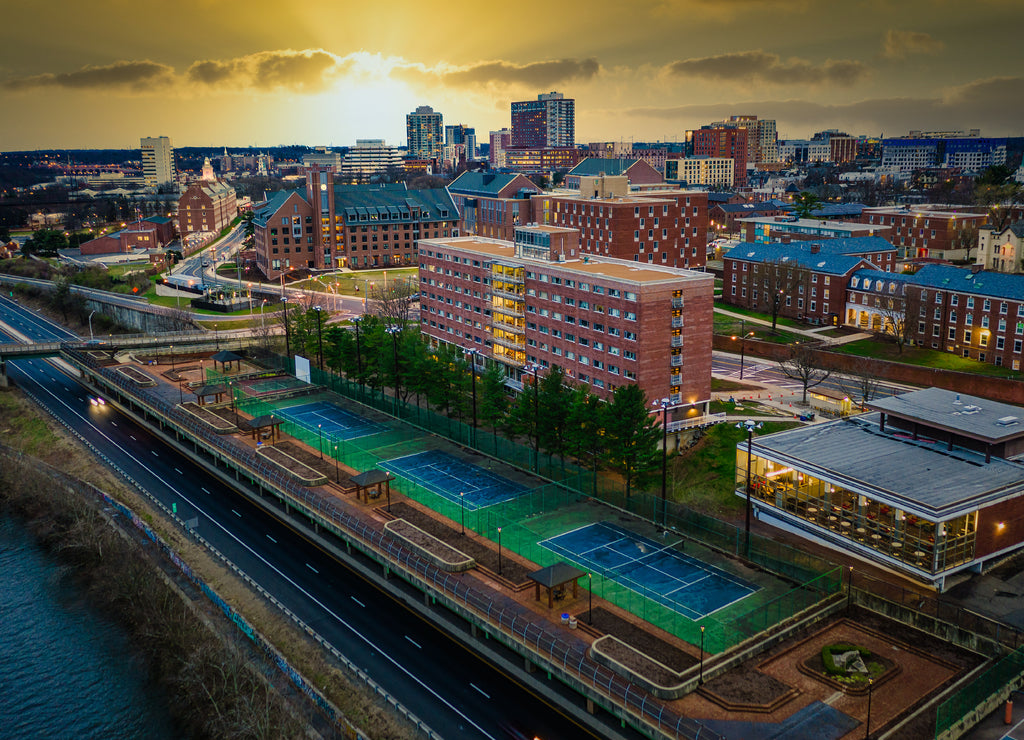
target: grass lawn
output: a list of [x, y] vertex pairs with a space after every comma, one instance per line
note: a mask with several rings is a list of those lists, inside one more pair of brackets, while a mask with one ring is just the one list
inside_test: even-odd
[[[773, 334], [770, 327], [757, 324], [749, 324], [742, 325], [739, 319], [719, 314], [715, 314], [713, 318], [713, 332], [718, 335], [733, 336], [739, 336], [740, 332], [744, 330], [748, 333], [750, 339], [755, 340], [786, 344], [799, 340], [806, 341], [806, 336], [792, 333], [780, 328]], [[735, 351], [740, 352], [739, 341], [737, 337]]]
[[[671, 465], [672, 498], [699, 511], [709, 514], [733, 514], [742, 509], [745, 503], [735, 494], [736, 445], [746, 438], [746, 433], [731, 423], [723, 423], [712, 426], [695, 446], [673, 458]], [[799, 426], [799, 422], [791, 421], [765, 422], [758, 436], [772, 433]]]
[[417, 279], [418, 267], [403, 267], [383, 270], [362, 270], [354, 272], [342, 272], [323, 275], [318, 279], [310, 279], [293, 283], [286, 283], [290, 287], [300, 289], [324, 292], [328, 290], [327, 286], [334, 288], [340, 295], [361, 296], [368, 290], [373, 283], [383, 283], [387, 280], [401, 279], [402, 280]]
[[748, 390], [753, 391], [760, 390], [759, 386], [752, 385], [724, 379], [712, 377], [711, 382], [711, 392], [739, 391]]
[[905, 347], [901, 354], [894, 342], [870, 338], [856, 341], [838, 346], [835, 351], [861, 356], [932, 368], [949, 370], [993, 377], [1021, 379], [1024, 375], [1007, 367], [998, 367], [988, 363], [958, 356], [952, 353], [912, 346]]
[[149, 267], [150, 264], [147, 260], [142, 262], [121, 263], [108, 266], [107, 273], [113, 278], [119, 278], [131, 273], [138, 272], [145, 272]]
[[[771, 315], [756, 311], [735, 306], [722, 301], [714, 301], [714, 308], [766, 321], [771, 323]], [[798, 321], [783, 316], [779, 316], [776, 322], [778, 326], [787, 326], [793, 328], [804, 328], [805, 325]], [[733, 319], [739, 325], [739, 319]]]

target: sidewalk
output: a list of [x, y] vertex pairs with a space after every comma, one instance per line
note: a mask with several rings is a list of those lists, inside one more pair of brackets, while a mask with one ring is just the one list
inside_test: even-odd
[[[806, 329], [800, 329], [787, 325], [783, 327], [785, 331], [816, 339], [825, 343], [835, 345], [844, 344], [871, 337], [872, 334], [865, 332], [859, 332], [848, 336], [835, 338], [818, 336], [818, 334], [833, 328], [832, 326], [823, 326]], [[749, 323], [771, 327], [772, 322], [769, 320], [750, 316], [715, 307], [713, 312], [741, 320]]]

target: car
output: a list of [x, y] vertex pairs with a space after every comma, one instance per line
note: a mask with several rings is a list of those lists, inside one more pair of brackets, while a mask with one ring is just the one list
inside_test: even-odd
[[96, 396], [90, 396], [89, 399], [90, 404], [94, 406], [104, 406], [106, 405], [105, 401], [102, 397]]

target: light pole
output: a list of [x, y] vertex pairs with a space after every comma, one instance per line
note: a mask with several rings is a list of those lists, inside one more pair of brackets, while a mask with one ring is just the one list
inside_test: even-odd
[[873, 679], [869, 678], [868, 702], [867, 707], [867, 715], [865, 725], [865, 740], [869, 740], [870, 736], [871, 709], [872, 703], [873, 683]]
[[282, 296], [282, 301], [284, 317], [284, 324], [286, 344], [286, 357], [290, 359], [290, 333], [288, 320], [287, 303], [287, 297]]
[[524, 371], [533, 375], [534, 379], [534, 463], [535, 472], [539, 471], [539, 367], [528, 362], [524, 367]]
[[340, 484], [340, 473], [338, 457], [338, 446], [336, 442], [334, 445], [334, 455], [336, 471], [336, 483]]
[[498, 538], [498, 576], [502, 575], [502, 542], [501, 538], [502, 528], [498, 526], [497, 530]]
[[323, 455], [322, 432], [322, 424], [318, 424], [318, 430], [319, 444], [318, 442], [320, 459], [323, 459]]
[[465, 513], [464, 496], [464, 492], [460, 492], [459, 497], [460, 495], [461, 519], [461, 535], [464, 536], [465, 534]]
[[360, 385], [362, 384], [361, 377], [362, 373], [360, 335], [359, 328], [362, 318], [360, 315], [352, 319], [352, 322], [355, 328], [356, 336], [357, 362], [357, 378], [359, 378]]
[[171, 346], [170, 344], [171, 355], [172, 373], [175, 369], [175, 357], [174, 353], [173, 344]]
[[738, 338], [735, 334], [732, 338], [734, 340], [739, 339], [741, 343], [741, 362], [739, 380], [743, 380], [745, 359], [745, 342], [748, 337], [754, 336], [754, 331], [747, 332], [745, 329], [745, 320], [741, 320], [741, 333]]
[[398, 349], [398, 336], [401, 330], [396, 326], [388, 327], [387, 332], [392, 336], [393, 342], [393, 349], [394, 353], [393, 357], [394, 365], [394, 392], [395, 396], [394, 401], [395, 414], [396, 418], [400, 418], [399, 397], [399, 387], [400, 383]]
[[467, 351], [470, 362], [471, 381], [472, 393], [472, 446], [476, 448], [477, 420], [477, 396], [476, 381], [475, 358], [480, 352], [474, 348]]
[[700, 664], [698, 685], [703, 685], [703, 674], [704, 652], [704, 641], [705, 625], [700, 625]]
[[663, 398], [659, 401], [653, 401], [652, 406], [661, 408], [663, 417], [663, 449], [662, 472], [661, 489], [663, 526], [667, 526], [667, 412], [671, 405], [671, 401], [667, 398]]
[[264, 315], [263, 310], [267, 300], [263, 299], [260, 305], [261, 328], [261, 332], [265, 331]]
[[94, 337], [93, 332], [92, 323], [91, 319], [96, 310], [92, 310], [88, 316], [88, 320], [90, 336], [90, 342], [94, 341]]
[[313, 307], [316, 313], [317, 319], [318, 341], [318, 349], [319, 367], [322, 373], [324, 369], [322, 342], [322, 327], [321, 320], [322, 308], [318, 305]]
[[593, 592], [592, 573], [587, 573], [588, 581], [588, 624], [593, 625]]
[[745, 527], [745, 546], [747, 558], [749, 557], [750, 545], [750, 534], [751, 512], [752, 507], [751, 500], [752, 487], [751, 474], [752, 452], [752, 438], [755, 429], [760, 429], [763, 425], [762, 423], [749, 420], [737, 424], [736, 428], [745, 430], [747, 433], [747, 447], [748, 457], [746, 473], [746, 504]]

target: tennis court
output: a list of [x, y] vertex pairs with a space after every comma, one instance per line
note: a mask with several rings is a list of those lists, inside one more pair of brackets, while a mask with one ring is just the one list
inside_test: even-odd
[[276, 393], [282, 391], [308, 386], [309, 384], [295, 377], [282, 375], [268, 378], [259, 378], [243, 380], [239, 382], [239, 386], [247, 395], [254, 396], [266, 395]]
[[460, 504], [471, 511], [515, 498], [528, 491], [520, 484], [439, 450], [429, 450], [382, 462], [379, 466], [411, 481], [449, 500]]
[[384, 431], [385, 427], [362, 416], [329, 403], [320, 401], [318, 402], [277, 409], [276, 414], [313, 432], [322, 432], [325, 437], [343, 440], [349, 440], [374, 434]]
[[630, 532], [607, 522], [601, 522], [581, 527], [538, 543], [578, 566], [595, 572], [668, 607], [695, 621], [707, 616], [755, 592], [758, 587], [722, 570], [675, 549], [676, 541], [661, 543]]

